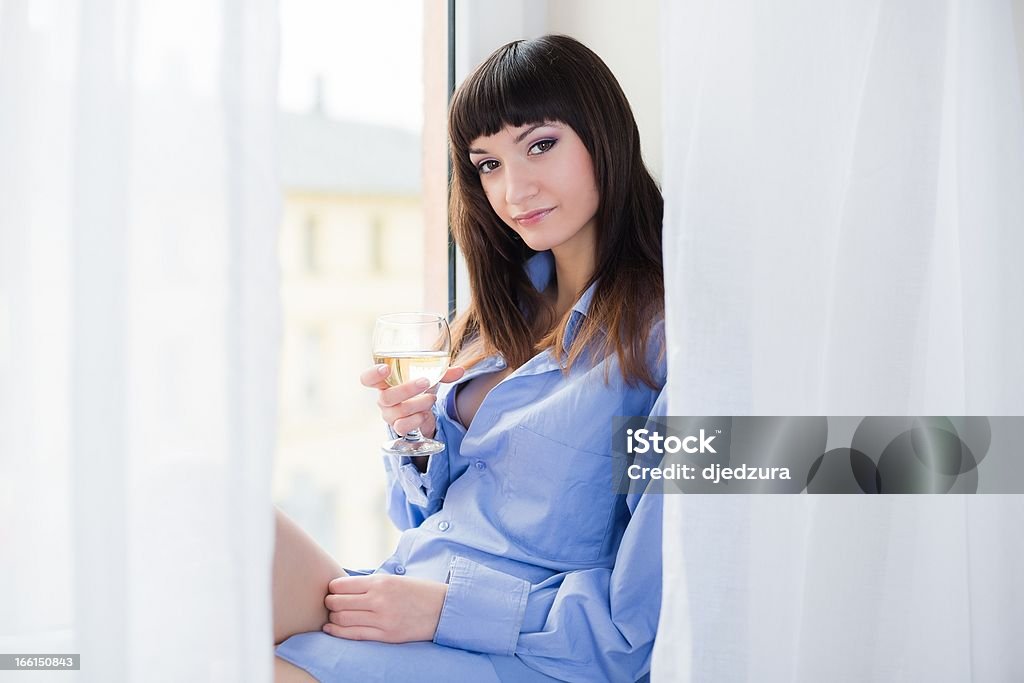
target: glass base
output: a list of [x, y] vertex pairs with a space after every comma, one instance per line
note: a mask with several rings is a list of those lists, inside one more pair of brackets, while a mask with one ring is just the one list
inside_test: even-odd
[[382, 450], [389, 453], [405, 456], [426, 456], [439, 453], [445, 450], [445, 444], [441, 442], [431, 439], [422, 438], [415, 440], [411, 440], [404, 438], [399, 438], [392, 441], [385, 442], [382, 446]]

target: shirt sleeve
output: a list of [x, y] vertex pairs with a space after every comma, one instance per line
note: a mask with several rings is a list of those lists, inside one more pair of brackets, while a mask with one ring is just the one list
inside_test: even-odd
[[[382, 455], [387, 476], [387, 508], [389, 516], [399, 530], [417, 527], [428, 517], [440, 509], [450, 481], [449, 454], [447, 449], [441, 453], [430, 456], [426, 472], [420, 472], [409, 456], [401, 456], [384, 452]], [[448, 444], [445, 421], [441, 417], [437, 401], [432, 409], [436, 423], [435, 440]], [[397, 438], [397, 434], [387, 426], [391, 438]]]
[[606, 673], [609, 681], [635, 681], [648, 672], [660, 610], [662, 495], [647, 495], [639, 498], [617, 554], [614, 567], [565, 572], [533, 585], [526, 581], [457, 556], [451, 564], [448, 589], [434, 641], [441, 645], [498, 655], [516, 655], [529, 666], [561, 680], [591, 680], [595, 667]]
[[[458, 556], [451, 562], [447, 594], [434, 640], [438, 644], [497, 655], [516, 655], [529, 666], [561, 680], [590, 680], [596, 668], [604, 672], [610, 681], [635, 681], [648, 672], [660, 610], [662, 577], [662, 495], [631, 492], [626, 499], [631, 514], [612, 568], [597, 568], [559, 573], [536, 585]], [[663, 412], [664, 402], [659, 398], [654, 415]]]

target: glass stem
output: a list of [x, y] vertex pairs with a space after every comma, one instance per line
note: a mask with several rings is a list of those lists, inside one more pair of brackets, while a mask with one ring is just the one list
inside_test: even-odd
[[416, 428], [407, 433], [404, 437], [405, 440], [411, 442], [418, 442], [423, 440], [423, 437], [421, 433], [419, 428]]

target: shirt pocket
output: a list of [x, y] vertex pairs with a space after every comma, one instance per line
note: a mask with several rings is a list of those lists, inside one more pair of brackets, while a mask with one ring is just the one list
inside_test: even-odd
[[553, 561], [583, 562], [592, 561], [601, 556], [612, 520], [615, 498], [611, 485], [612, 459], [609, 455], [580, 450], [519, 426], [513, 432], [507, 457], [506, 475], [501, 479], [496, 523], [509, 540], [530, 555]]

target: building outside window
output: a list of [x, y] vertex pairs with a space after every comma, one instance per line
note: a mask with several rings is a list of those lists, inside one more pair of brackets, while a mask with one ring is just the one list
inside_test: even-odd
[[[284, 327], [277, 451], [273, 484], [274, 501], [341, 562], [350, 567], [373, 567], [393, 549], [398, 535], [385, 513], [385, 477], [379, 447], [387, 435], [372, 391], [359, 385], [359, 372], [372, 364], [371, 341], [374, 319], [383, 313], [424, 309], [429, 217], [424, 200], [424, 52], [435, 49], [441, 65], [446, 47], [443, 30], [426, 46], [420, 3], [409, 3], [410, 12], [397, 13], [362, 2], [307, 8], [302, 2], [282, 4], [281, 107], [279, 122], [280, 175], [285, 206], [279, 239]], [[372, 41], [342, 27], [387, 24], [390, 41]], [[444, 154], [436, 156], [434, 176], [445, 178]], [[442, 104], [446, 95], [443, 69], [436, 79]]]

